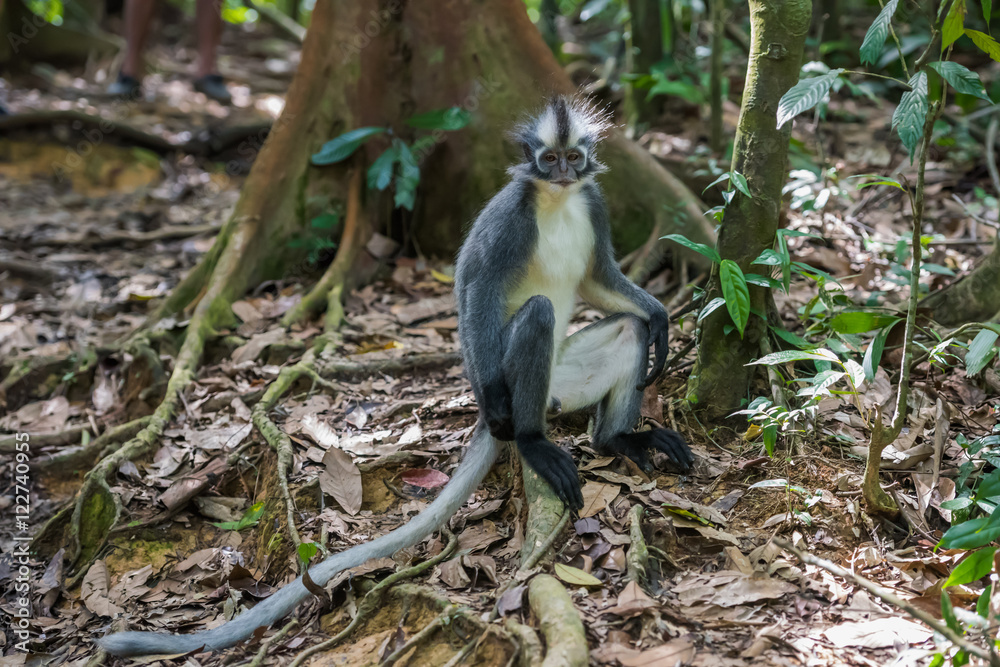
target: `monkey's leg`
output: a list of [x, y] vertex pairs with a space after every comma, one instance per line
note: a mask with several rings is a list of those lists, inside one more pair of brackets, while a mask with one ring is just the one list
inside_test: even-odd
[[691, 451], [679, 434], [672, 430], [659, 428], [638, 433], [631, 431], [639, 421], [642, 392], [635, 388], [645, 376], [648, 356], [648, 325], [640, 318], [632, 314], [622, 313], [604, 319], [581, 330], [567, 339], [561, 351], [551, 384], [551, 395], [561, 401], [563, 411], [567, 412], [597, 405], [593, 441], [595, 448], [605, 453], [626, 455], [647, 471], [652, 469], [648, 454], [650, 449], [664, 452], [676, 464], [686, 470], [694, 460]]
[[547, 439], [545, 434], [553, 351], [555, 318], [551, 301], [543, 296], [534, 296], [520, 307], [505, 328], [504, 377], [511, 394], [515, 441], [523, 459], [551, 486], [558, 497], [568, 506], [575, 509], [582, 507], [583, 503], [577, 469], [571, 456]]

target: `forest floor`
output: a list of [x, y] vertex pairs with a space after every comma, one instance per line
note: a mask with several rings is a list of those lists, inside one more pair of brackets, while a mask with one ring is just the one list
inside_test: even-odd
[[[907, 426], [891, 452], [882, 477], [906, 515], [898, 524], [871, 521], [860, 506], [859, 484], [868, 432], [852, 397], [835, 393], [825, 397], [802, 431], [779, 439], [779, 452], [768, 458], [757, 433], [738, 419], [727, 427], [702, 425], [683, 405], [684, 379], [694, 353], [679, 358], [642, 407], [644, 420], [677, 428], [692, 444], [697, 463], [687, 475], [662, 470], [650, 478], [629, 462], [600, 456], [590, 448], [586, 418], [558, 420], [554, 436], [575, 455], [584, 481], [585, 508], [557, 543], [554, 572], [568, 588], [586, 629], [592, 665], [917, 665], [936, 651], [931, 631], [845, 580], [788, 558], [770, 539], [780, 535], [894, 591], [939, 616], [941, 588], [958, 555], [932, 548], [952, 517], [939, 503], [954, 497], [959, 467], [970, 459], [961, 444], [990, 433], [997, 423], [997, 398], [958, 368], [917, 367]], [[129, 364], [113, 347], [211, 246], [214, 230], [229, 216], [248, 155], [199, 157], [151, 152], [110, 136], [95, 143], [82, 168], [53, 179], [52, 164], [70, 165], [76, 127], [25, 128], [0, 140], [7, 158], [0, 162], [0, 359], [95, 357], [83, 375], [56, 363], [15, 386], [6, 397], [0, 442], [23, 430], [31, 433], [31, 526], [39, 527], [74, 495], [89, 464], [53, 457], [84, 447], [100, 432], [150, 412], [163, 390], [164, 377], [122, 377]], [[213, 627], [245, 604], [267, 596], [296, 572], [296, 555], [259, 505], [278, 491], [260, 486], [276, 458], [250, 424], [250, 408], [283, 367], [297, 360], [320, 327], [285, 331], [277, 323], [329, 257], [321, 252], [314, 271], [261, 285], [232, 306], [243, 325], [214, 338], [179, 418], [168, 428], [154, 457], [120, 467], [113, 486], [127, 510], [107, 549], [70, 585], [63, 578], [61, 544], [43, 544], [31, 571], [36, 652], [59, 662], [84, 665], [95, 651], [92, 642], [122, 616], [131, 628], [191, 631]], [[290, 478], [300, 539], [339, 551], [396, 527], [424, 508], [457, 464], [476, 415], [473, 395], [454, 356], [427, 369], [383, 371], [385, 361], [458, 353], [449, 263], [401, 258], [387, 261], [376, 282], [348, 295], [337, 360], [359, 364], [363, 371], [330, 387], [302, 384], [272, 416], [296, 446]], [[894, 188], [855, 190], [845, 175], [908, 169], [904, 152], [884, 142], [891, 110], [847, 100], [823, 126], [828, 178], [797, 173], [786, 226], [824, 237], [791, 239], [793, 258], [834, 275], [851, 302], [900, 304], [907, 294], [897, 241], [908, 234], [907, 205]], [[260, 52], [268, 41], [228, 35], [224, 48], [227, 77], [251, 82], [231, 110], [200, 99], [189, 90], [190, 53], [154, 51], [153, 61], [183, 63], [147, 81], [153, 98], [126, 109], [120, 119], [171, 142], [182, 143], [220, 126], [254, 125], [277, 115], [294, 50], [271, 43], [275, 61]], [[451, 523], [461, 552], [416, 580], [428, 599], [445, 598], [483, 616], [497, 603], [494, 593], [518, 570], [525, 509], [509, 455]], [[928, 171], [929, 215], [936, 233], [927, 285], [939, 288], [989, 249], [998, 203], [969, 143], [937, 153]], [[331, 609], [304, 611], [302, 625], [268, 649], [280, 664], [348, 624], [366, 580], [441, 552], [443, 543], [436, 538], [336, 580]], [[314, 664], [376, 664], [434, 619], [433, 605], [412, 594], [380, 609], [350, 641], [312, 659]], [[862, 354], [861, 339], [831, 333], [830, 312], [811, 281], [798, 280], [776, 299], [788, 330]], [[74, 109], [101, 114], [108, 104], [93, 99], [97, 86], [51, 71], [46, 85], [9, 93], [13, 112]], [[689, 119], [647, 134], [643, 141], [669, 164], [691, 160], [703, 129]], [[646, 507], [645, 541], [654, 548], [647, 586], [626, 581], [630, 507]], [[402, 656], [407, 665], [443, 665], [471, 640], [456, 623]], [[892, 404], [899, 353], [889, 344], [882, 367], [862, 391], [864, 409]], [[0, 582], [13, 581], [14, 476], [5, 476], [0, 504], [4, 510]], [[521, 585], [500, 599], [500, 616], [533, 624]], [[482, 640], [465, 664], [504, 665], [512, 656], [501, 645]], [[692, 338], [693, 314], [675, 324], [670, 348], [679, 353]], [[669, 303], [676, 278], [670, 270], [650, 280], [649, 289]], [[191, 499], [184, 490], [209, 474], [218, 478], [210, 491]], [[974, 605], [978, 590], [950, 588], [955, 606]], [[164, 369], [171, 365], [168, 336], [185, 322], [165, 322]], [[226, 664], [232, 659], [225, 653], [188, 659], [193, 664]], [[574, 328], [599, 317], [581, 306]], [[245, 661], [256, 649], [231, 650]]]

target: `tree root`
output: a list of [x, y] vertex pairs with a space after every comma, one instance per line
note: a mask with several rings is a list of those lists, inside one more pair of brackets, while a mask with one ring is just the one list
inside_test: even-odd
[[[588, 664], [588, 649], [582, 623], [565, 588], [553, 576], [542, 574], [533, 578], [528, 587], [530, 606], [540, 621], [547, 648], [546, 655], [541, 664], [546, 667], [567, 666], [584, 666]], [[551, 555], [551, 548], [567, 523], [570, 513], [552, 491], [551, 487], [529, 466], [521, 461], [525, 495], [528, 506], [528, 517], [521, 557], [521, 572], [535, 567]]]
[[535, 577], [528, 586], [530, 608], [539, 620], [546, 643], [546, 653], [541, 667], [584, 667], [588, 666], [589, 655], [584, 628], [579, 616], [566, 589], [551, 575], [543, 574]]
[[298, 619], [292, 619], [274, 635], [262, 643], [260, 648], [254, 658], [250, 662], [246, 663], [247, 667], [261, 667], [264, 663], [267, 656], [271, 648], [276, 645], [292, 630], [298, 626]]
[[522, 461], [521, 465], [525, 496], [528, 507], [528, 515], [524, 541], [521, 552], [521, 570], [536, 566], [544, 558], [550, 555], [549, 551], [558, 533], [568, 520], [569, 515], [562, 502], [552, 491], [550, 486], [529, 466]]
[[[86, 445], [61, 451], [53, 455], [36, 460], [32, 465], [39, 470], [52, 470], [63, 474], [67, 474], [83, 467], [92, 465], [94, 460], [103, 453], [110, 446], [133, 437], [140, 431], [148, 426], [153, 417], [145, 416], [108, 429], [102, 434]], [[65, 432], [65, 434], [76, 433], [78, 438], [82, 431], [88, 430], [90, 426]], [[32, 437], [32, 445], [49, 444], [38, 437]], [[3, 441], [0, 441], [0, 450], [3, 446]]]
[[358, 251], [367, 243], [372, 233], [370, 225], [364, 220], [360, 202], [362, 183], [362, 168], [355, 167], [351, 176], [348, 188], [348, 197], [344, 228], [336, 256], [315, 286], [292, 308], [282, 317], [281, 325], [287, 327], [313, 317], [326, 308], [325, 330], [329, 333], [338, 329], [345, 315], [341, 301], [346, 280]]
[[928, 309], [936, 322], [946, 326], [955, 326], [967, 323], [994, 319], [1000, 312], [1000, 234], [997, 235], [992, 252], [976, 265], [972, 272], [955, 281], [946, 287], [927, 296], [918, 304], [920, 309]]
[[458, 605], [452, 604], [448, 604], [442, 612], [423, 628], [411, 637], [401, 646], [384, 659], [382, 664], [386, 667], [390, 667], [406, 653], [428, 639], [441, 627], [449, 625], [452, 617], [459, 609]]
[[647, 580], [649, 553], [642, 530], [641, 524], [644, 511], [643, 506], [638, 503], [632, 507], [629, 514], [630, 522], [630, 548], [626, 558], [627, 568], [627, 579], [643, 587]]
[[544, 653], [542, 644], [533, 628], [515, 621], [511, 618], [506, 618], [504, 624], [505, 630], [514, 637], [519, 645], [519, 651], [517, 667], [533, 667], [542, 663]]
[[291, 663], [289, 667], [300, 667], [307, 659], [316, 654], [334, 647], [346, 638], [368, 617], [374, 614], [383, 603], [386, 592], [396, 584], [402, 581], [416, 577], [450, 557], [457, 545], [457, 537], [445, 528], [441, 530], [448, 536], [448, 542], [440, 553], [423, 562], [390, 575], [380, 582], [367, 593], [358, 606], [357, 614], [345, 628], [330, 639], [310, 647], [301, 652]]

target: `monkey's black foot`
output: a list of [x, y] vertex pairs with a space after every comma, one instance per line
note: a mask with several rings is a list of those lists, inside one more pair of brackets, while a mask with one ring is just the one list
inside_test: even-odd
[[551, 442], [541, 433], [518, 436], [516, 441], [523, 460], [547, 482], [563, 503], [572, 510], [580, 510], [583, 506], [583, 499], [577, 469], [571, 455]]
[[602, 449], [610, 453], [626, 456], [634, 461], [643, 471], [648, 472], [654, 470], [648, 455], [649, 450], [663, 452], [677, 466], [682, 470], [688, 470], [693, 463], [694, 459], [690, 448], [679, 433], [668, 429], [656, 428], [648, 431], [620, 434], [609, 441]]

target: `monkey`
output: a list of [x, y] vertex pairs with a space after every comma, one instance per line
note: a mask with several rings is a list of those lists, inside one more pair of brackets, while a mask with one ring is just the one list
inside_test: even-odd
[[[684, 470], [694, 462], [690, 449], [677, 432], [661, 428], [636, 433], [643, 390], [660, 376], [666, 360], [669, 318], [663, 304], [624, 276], [614, 258], [609, 217], [602, 193], [592, 178], [606, 169], [596, 158], [596, 144], [610, 125], [604, 116], [581, 100], [556, 96], [539, 116], [519, 126], [513, 133], [524, 154], [524, 162], [510, 169], [512, 180], [485, 207], [460, 250], [456, 270], [458, 329], [465, 365], [483, 420], [494, 439], [514, 441], [523, 460], [536, 471], [567, 506], [578, 510], [584, 503], [573, 458], [545, 437], [546, 414], [597, 407], [592, 442], [599, 452], [629, 457], [644, 470], [651, 470], [648, 451], [660, 451]], [[578, 296], [608, 316], [566, 338]], [[652, 369], [646, 371], [650, 343], [655, 348]]]
[[[652, 470], [648, 452], [660, 451], [684, 471], [693, 464], [693, 453], [678, 432], [662, 428], [636, 433], [643, 390], [660, 376], [666, 360], [668, 315], [660, 302], [625, 277], [614, 259], [608, 212], [594, 177], [606, 169], [596, 158], [596, 147], [610, 123], [583, 100], [554, 96], [539, 115], [517, 126], [512, 135], [523, 151], [524, 161], [510, 169], [511, 180], [480, 212], [458, 254], [455, 279], [459, 339], [465, 368], [480, 412], [463, 459], [447, 485], [426, 510], [392, 532], [329, 557], [307, 571], [312, 582], [321, 587], [339, 572], [416, 544], [438, 529], [461, 507], [486, 476], [505, 442], [514, 442], [524, 461], [548, 483], [555, 493], [572, 511], [584, 506], [579, 479], [572, 456], [545, 435], [547, 416], [596, 407], [592, 441], [598, 451], [628, 457], [645, 470]], [[258, 628], [273, 625], [311, 595], [301, 576], [259, 604], [217, 628], [186, 635], [122, 631], [96, 640], [112, 656], [171, 654], [227, 648], [249, 638]], [[567, 337], [568, 326], [578, 295], [607, 316]], [[647, 371], [650, 346], [654, 348], [652, 367]]]

